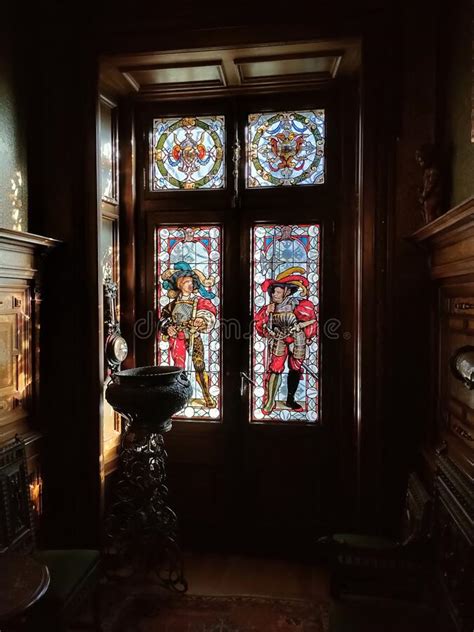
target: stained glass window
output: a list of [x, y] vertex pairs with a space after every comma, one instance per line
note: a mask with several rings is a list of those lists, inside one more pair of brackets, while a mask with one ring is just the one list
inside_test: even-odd
[[319, 417], [319, 321], [320, 255], [320, 228], [318, 224], [280, 225], [261, 224], [253, 227], [252, 242], [253, 275], [252, 280], [252, 302], [254, 317], [252, 337], [251, 372], [252, 378], [251, 421], [316, 422]]
[[150, 182], [151, 191], [175, 190], [220, 189], [225, 188], [225, 116], [201, 116], [203, 117], [167, 118], [154, 118], [150, 152], [150, 161], [151, 165]]
[[207, 419], [215, 420], [221, 417], [221, 345], [220, 322], [221, 286], [222, 271], [221, 264], [221, 228], [217, 226], [160, 226], [155, 230], [155, 271], [156, 305], [159, 321], [156, 349], [156, 364], [178, 366], [185, 368], [193, 388], [192, 398], [186, 408], [178, 413], [176, 417]]
[[325, 110], [317, 110], [249, 114], [247, 132], [247, 187], [255, 188], [279, 186], [312, 185], [324, 183], [325, 157], [324, 153], [325, 139]]

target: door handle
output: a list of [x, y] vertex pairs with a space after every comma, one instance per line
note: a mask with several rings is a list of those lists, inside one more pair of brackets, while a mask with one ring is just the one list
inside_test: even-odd
[[256, 388], [256, 384], [245, 372], [241, 371], [240, 374], [241, 380], [241, 384], [240, 393], [242, 397], [244, 394], [246, 385], [250, 383], [251, 384]]

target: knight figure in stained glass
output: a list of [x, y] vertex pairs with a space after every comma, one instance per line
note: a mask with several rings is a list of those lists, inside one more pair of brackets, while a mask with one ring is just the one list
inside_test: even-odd
[[178, 366], [186, 370], [193, 388], [193, 396], [187, 407], [176, 416], [217, 419], [220, 415], [220, 259], [221, 237], [220, 228], [216, 226], [202, 226], [192, 227], [168, 226], [156, 228], [156, 299], [159, 328], [156, 352], [156, 364]]
[[319, 417], [319, 326], [319, 225], [300, 225], [280, 226], [267, 224], [254, 226], [253, 231], [253, 268], [252, 297], [254, 308], [254, 331], [252, 339], [252, 357], [251, 372], [253, 381], [251, 421], [288, 421], [315, 422]]
[[197, 381], [201, 389], [206, 407], [213, 408], [216, 403], [209, 390], [209, 379], [204, 360], [204, 346], [200, 333], [208, 333], [215, 325], [217, 309], [211, 301], [216, 295], [209, 289], [215, 281], [211, 278], [206, 279], [199, 270], [193, 270], [188, 263], [180, 261], [162, 275], [163, 287], [168, 291], [168, 295], [172, 300], [161, 312], [161, 329], [163, 333], [163, 338], [169, 340], [170, 350], [174, 365], [186, 369], [187, 357], [191, 360], [195, 373]]
[[265, 392], [262, 412], [266, 417], [274, 411], [282, 374], [285, 369], [285, 364], [288, 362], [286, 407], [296, 412], [303, 412], [304, 408], [294, 399], [303, 371], [303, 365], [306, 355], [306, 347], [317, 333], [317, 325], [316, 310], [314, 304], [306, 298], [309, 283], [304, 274], [304, 268], [294, 267], [285, 270], [273, 279], [266, 279], [262, 284], [262, 290], [268, 294], [269, 302], [258, 311], [254, 320], [258, 334], [268, 339], [268, 368], [265, 377]]

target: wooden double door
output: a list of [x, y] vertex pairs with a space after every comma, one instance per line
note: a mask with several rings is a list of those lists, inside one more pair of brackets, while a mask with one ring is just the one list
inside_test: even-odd
[[[141, 327], [135, 330], [138, 363], [181, 365], [191, 378], [194, 393], [188, 405], [177, 414], [166, 440], [169, 457], [169, 488], [186, 539], [202, 544], [246, 549], [265, 546], [279, 551], [305, 545], [332, 523], [331, 497], [337, 493], [340, 451], [337, 438], [341, 422], [341, 367], [344, 336], [341, 308], [342, 275], [352, 273], [349, 260], [344, 267], [340, 225], [341, 197], [341, 173], [338, 160], [337, 98], [325, 92], [283, 100], [271, 99], [229, 103], [184, 104], [173, 111], [150, 103], [137, 111], [138, 155], [139, 215], [138, 263]], [[331, 140], [324, 150], [324, 167], [318, 183], [298, 186], [250, 186], [249, 122], [253, 113], [286, 112], [299, 111], [324, 113], [324, 132]], [[165, 157], [178, 166], [188, 143], [203, 140], [202, 127], [193, 138], [191, 127], [199, 115], [223, 114], [226, 121], [224, 188], [197, 190], [152, 190], [163, 173], [165, 146], [153, 134], [158, 122], [188, 120], [189, 133], [175, 131]], [[281, 130], [280, 140], [288, 142], [288, 127]], [[187, 166], [199, 152], [195, 142]], [[287, 157], [292, 147], [275, 148]]]

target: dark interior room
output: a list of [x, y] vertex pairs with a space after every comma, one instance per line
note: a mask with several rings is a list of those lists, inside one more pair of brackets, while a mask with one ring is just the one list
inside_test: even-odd
[[0, 631], [87, 630], [111, 632], [474, 632], [474, 199], [474, 7], [471, 0], [327, 2], [302, 0], [301, 5], [212, 2], [68, 4], [51, 1], [30, 7], [12, 4], [0, 27]]

